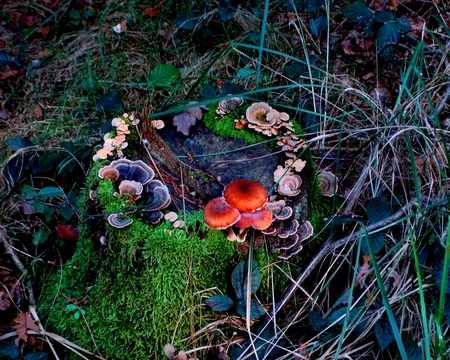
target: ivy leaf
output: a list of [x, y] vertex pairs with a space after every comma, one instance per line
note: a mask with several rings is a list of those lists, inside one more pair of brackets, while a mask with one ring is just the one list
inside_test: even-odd
[[[253, 299], [251, 299], [250, 304], [250, 319], [256, 319], [265, 314], [265, 312], [264, 308], [260, 303]], [[236, 305], [236, 309], [239, 315], [245, 318], [246, 316], [246, 301], [245, 299], [241, 299]]]
[[[381, 351], [384, 351], [395, 339], [391, 325], [388, 318], [383, 316], [375, 323], [374, 330], [377, 341], [380, 347]], [[396, 318], [397, 327], [399, 326], [399, 322]]]
[[369, 8], [367, 4], [361, 1], [356, 1], [342, 8], [342, 12], [345, 16], [351, 20], [356, 22], [359, 23], [365, 22], [369, 20], [374, 16], [372, 12]]
[[215, 295], [206, 300], [205, 303], [213, 309], [213, 310], [218, 311], [226, 311], [230, 309], [234, 304], [234, 301], [227, 296], [218, 294], [220, 295]]
[[97, 101], [96, 107], [99, 111], [112, 112], [114, 112], [118, 110], [121, 106], [121, 100], [120, 93], [116, 90], [111, 91], [111, 92], [101, 95], [98, 102]]
[[323, 13], [323, 14], [316, 18], [310, 21], [310, 27], [313, 34], [317, 37], [328, 27], [328, 19], [325, 13]]
[[[207, 110], [209, 109], [204, 105], [193, 107], [187, 109], [183, 111], [179, 114], [174, 116], [173, 121], [173, 125], [177, 127], [177, 131], [182, 133], [187, 136], [189, 135], [190, 127], [195, 125], [198, 120], [202, 119], [203, 116], [202, 109]], [[194, 104], [197, 102], [189, 102], [188, 105]]]
[[169, 64], [158, 64], [150, 73], [149, 79], [150, 83], [149, 85], [153, 87], [167, 87], [174, 81], [179, 77], [179, 69], [173, 65]]
[[37, 195], [41, 200], [45, 201], [49, 198], [53, 198], [63, 194], [63, 190], [59, 189], [61, 188], [51, 187], [45, 187], [41, 189], [40, 189]]

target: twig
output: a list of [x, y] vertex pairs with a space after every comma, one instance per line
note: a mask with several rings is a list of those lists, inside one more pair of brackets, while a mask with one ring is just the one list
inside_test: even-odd
[[[345, 245], [352, 243], [359, 236], [359, 232], [356, 232], [341, 239], [331, 243], [328, 240], [319, 252], [311, 261], [302, 273], [297, 277], [295, 281], [285, 292], [280, 299], [274, 306], [274, 307], [265, 320], [265, 324], [272, 320], [279, 310], [291, 299], [295, 292], [306, 279], [321, 262], [325, 257], [339, 247]], [[370, 225], [366, 226], [366, 230], [368, 233], [382, 228], [400, 219], [404, 214], [408, 213], [417, 202], [417, 198], [414, 198], [406, 204], [398, 211], [386, 219]], [[430, 198], [425, 196], [421, 198], [421, 202], [425, 203], [431, 200]], [[444, 205], [450, 201], [449, 197], [442, 205]]]

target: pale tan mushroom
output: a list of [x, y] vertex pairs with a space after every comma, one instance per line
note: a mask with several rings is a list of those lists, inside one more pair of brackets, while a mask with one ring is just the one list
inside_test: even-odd
[[317, 174], [322, 192], [324, 196], [331, 197], [335, 194], [338, 188], [337, 179], [337, 177], [332, 173], [328, 171], [324, 171], [322, 170]]
[[162, 120], [152, 120], [151, 123], [151, 125], [153, 128], [160, 129], [164, 128], [165, 124]]
[[299, 194], [301, 190], [300, 189], [302, 182], [302, 181], [299, 175], [293, 174], [289, 174], [291, 175], [286, 175], [281, 178], [278, 184], [278, 188], [277, 190], [280, 195], [283, 195], [291, 197]]

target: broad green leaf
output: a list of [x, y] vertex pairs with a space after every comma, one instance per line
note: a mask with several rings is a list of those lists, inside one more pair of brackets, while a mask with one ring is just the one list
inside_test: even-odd
[[374, 15], [374, 19], [379, 23], [385, 23], [391, 21], [395, 19], [395, 15], [391, 12], [383, 10], [381, 11], [376, 11]]
[[217, 95], [216, 91], [213, 86], [207, 83], [205, 83], [202, 87], [202, 94], [204, 98], [215, 98]]
[[149, 82], [150, 80], [150, 86], [155, 87], [167, 87], [174, 81], [179, 77], [179, 69], [174, 66], [170, 64], [158, 64], [150, 73]]
[[8, 358], [14, 359], [18, 358], [20, 354], [19, 350], [15, 343], [17, 336], [13, 336], [0, 341], [0, 355], [4, 355], [10, 357]]
[[369, 201], [367, 205], [367, 216], [371, 224], [378, 223], [376, 222], [382, 221], [389, 217], [391, 214], [389, 206], [385, 199], [381, 196], [377, 196]]
[[219, 0], [217, 11], [222, 21], [226, 22], [227, 21], [232, 19], [237, 11], [237, 5], [235, 0]]
[[225, 82], [221, 87], [220, 92], [220, 96], [232, 95], [237, 94], [244, 92], [245, 92], [245, 89], [236, 84]]
[[40, 213], [44, 213], [45, 209], [45, 208], [44, 204], [43, 204], [39, 202], [35, 202], [31, 205], [35, 208], [36, 212]]
[[242, 68], [240, 69], [239, 69], [236, 75], [236, 77], [240, 78], [244, 78], [249, 76], [255, 73], [255, 71], [254, 69]]
[[[375, 335], [378, 343], [380, 347], [381, 351], [383, 351], [395, 340], [392, 328], [390, 323], [387, 317], [383, 316], [375, 323], [374, 329]], [[398, 327], [400, 322], [396, 318], [397, 325]]]
[[179, 14], [178, 14], [174, 20], [174, 21], [181, 29], [188, 30], [200, 29], [204, 25], [205, 21], [205, 17], [204, 16], [194, 12], [190, 10], [187, 11]]
[[409, 337], [406, 337], [404, 340], [405, 350], [408, 356], [408, 360], [422, 360], [422, 353], [416, 341]]
[[99, 100], [96, 105], [96, 108], [101, 111], [110, 112], [114, 112], [118, 110], [121, 106], [121, 98], [120, 93], [116, 90], [111, 91], [111, 92], [101, 95]]
[[24, 184], [22, 191], [25, 196], [29, 198], [34, 198], [36, 194], [34, 189], [31, 185], [27, 184]]
[[74, 210], [70, 207], [69, 206], [65, 206], [60, 208], [59, 207], [59, 211], [62, 216], [67, 220], [70, 220], [73, 214], [74, 214]]
[[21, 137], [15, 137], [13, 138], [7, 139], [6, 142], [11, 149], [15, 151], [18, 151], [19, 149], [31, 146], [34, 146], [34, 144], [29, 140], [25, 138]]
[[318, 332], [322, 331], [326, 326], [328, 322], [328, 320], [319, 315], [318, 312], [313, 310], [308, 315], [308, 319], [311, 320], [311, 325], [312, 329]]
[[45, 206], [44, 209], [43, 213], [45, 217], [44, 221], [47, 223], [49, 223], [51, 220], [53, 216], [56, 211], [56, 208], [47, 206]]
[[74, 318], [78, 320], [79, 319], [81, 315], [80, 311], [78, 311], [74, 313]]
[[48, 358], [48, 357], [47, 353], [43, 352], [33, 352], [35, 353], [26, 354], [28, 355], [24, 356], [24, 360], [47, 360]]
[[78, 309], [76, 305], [72, 304], [68, 304], [66, 307], [67, 310], [72, 312], [77, 310]]
[[40, 156], [38, 161], [39, 167], [39, 173], [42, 174], [49, 172], [53, 172], [51, 173], [57, 172], [53, 170], [55, 170], [62, 159], [61, 155], [55, 152], [46, 152]]
[[39, 199], [46, 201], [47, 199], [56, 197], [62, 194], [63, 194], [63, 190], [59, 189], [61, 188], [51, 187], [45, 187], [41, 189], [40, 189], [37, 195], [38, 195]]
[[227, 296], [218, 294], [220, 295], [215, 295], [206, 300], [205, 303], [213, 309], [213, 310], [218, 311], [226, 311], [230, 309], [234, 304], [234, 301]]
[[12, 58], [9, 53], [8, 53], [4, 50], [0, 50], [0, 67], [10, 64], [14, 65], [15, 67], [19, 67], [20, 65], [20, 63]]
[[[250, 319], [256, 319], [265, 314], [265, 311], [263, 307], [260, 303], [253, 299], [251, 299], [250, 304]], [[239, 315], [245, 318], [246, 316], [246, 301], [245, 299], [241, 299], [236, 305], [236, 309]]]
[[79, 11], [74, 9], [71, 9], [69, 13], [69, 17], [72, 19], [76, 20], [81, 18], [81, 15]]
[[325, 13], [314, 19], [310, 20], [310, 27], [313, 34], [318, 37], [328, 26], [328, 19]]
[[[373, 234], [369, 235], [369, 241], [371, 242], [374, 253], [374, 254], [378, 254], [383, 248], [385, 244], [385, 238], [383, 234], [378, 232]], [[370, 254], [366, 238], [366, 236], [364, 236], [362, 241], [362, 250], [363, 254], [367, 255]]]
[[389, 49], [388, 48], [396, 45], [401, 35], [411, 29], [410, 23], [407, 19], [403, 18], [399, 18], [399, 19], [385, 23], [377, 32], [377, 48], [380, 53], [381, 54]]
[[356, 1], [342, 8], [342, 13], [351, 20], [360, 23], [365, 22], [369, 20], [374, 16], [372, 11], [369, 8], [367, 4], [361, 1]]
[[[236, 294], [238, 300], [244, 299], [246, 296], [248, 283], [247, 280], [247, 272], [248, 266], [247, 262], [244, 261], [239, 263], [233, 271], [231, 277], [231, 281]], [[251, 284], [251, 293], [254, 293], [260, 287], [261, 278], [257, 262], [254, 259], [252, 263]]]
[[49, 231], [46, 229], [41, 229], [33, 235], [33, 244], [36, 246], [41, 244], [47, 241], [49, 234], [50, 236], [50, 231]]

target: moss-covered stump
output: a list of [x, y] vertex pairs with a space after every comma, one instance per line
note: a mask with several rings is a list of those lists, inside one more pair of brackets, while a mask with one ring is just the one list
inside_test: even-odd
[[[221, 232], [208, 229], [203, 223], [201, 211], [187, 215], [185, 229], [175, 229], [170, 222], [164, 220], [156, 226], [144, 223], [137, 218], [126, 228], [116, 230], [107, 225], [107, 246], [100, 246], [96, 232], [104, 230], [86, 226], [90, 222], [85, 220], [75, 255], [62, 268], [60, 273], [49, 279], [39, 302], [40, 315], [47, 330], [57, 333], [85, 348], [111, 359], [164, 359], [163, 347], [167, 343], [173, 343], [178, 350], [183, 347], [181, 341], [205, 325], [209, 319], [203, 317], [210, 311], [202, 307], [206, 289], [218, 288], [224, 292], [226, 286], [226, 278], [236, 263], [236, 245], [229, 242]], [[99, 197], [99, 207], [107, 212], [121, 207], [116, 198], [107, 195]], [[100, 192], [109, 192], [108, 181], [101, 181]], [[106, 224], [106, 218], [102, 216], [102, 222]]]

